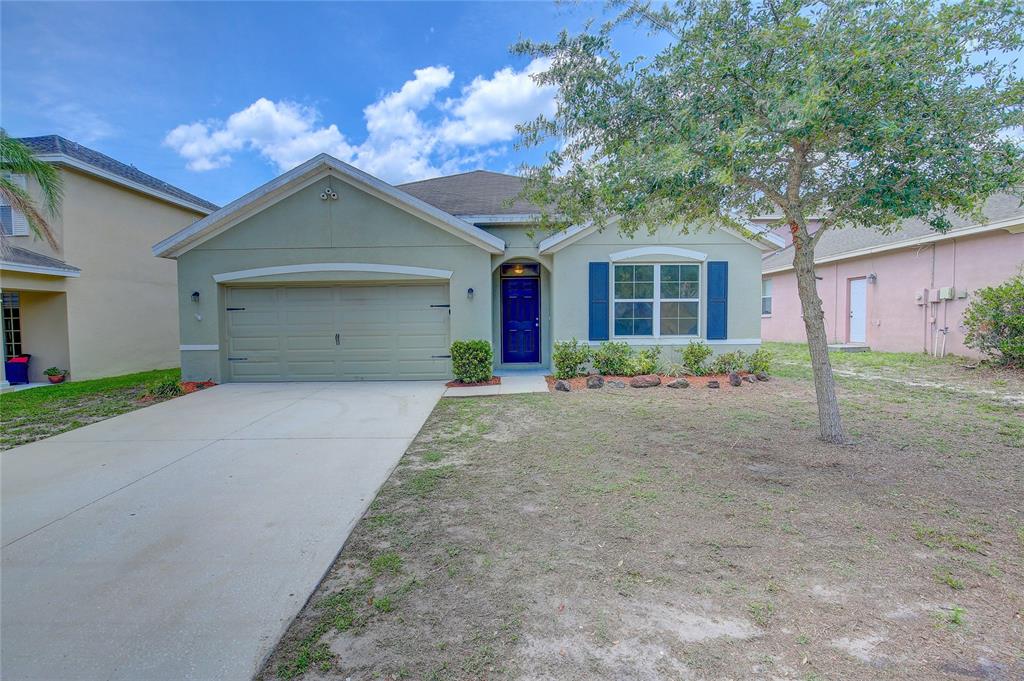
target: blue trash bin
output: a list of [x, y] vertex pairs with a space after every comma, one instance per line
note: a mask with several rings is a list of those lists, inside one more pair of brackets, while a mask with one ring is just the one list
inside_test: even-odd
[[[13, 362], [7, 359], [5, 362], [5, 372], [6, 380], [11, 384], [25, 384], [29, 383], [28, 373], [29, 369], [29, 361]], [[30, 355], [26, 354], [16, 356], [19, 358], [23, 357], [30, 360]]]

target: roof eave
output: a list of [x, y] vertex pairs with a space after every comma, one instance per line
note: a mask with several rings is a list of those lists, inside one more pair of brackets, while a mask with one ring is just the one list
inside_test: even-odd
[[[1024, 214], [1010, 218], [942, 233], [933, 233], [886, 244], [847, 251], [815, 259], [815, 265], [825, 264], [885, 252], [941, 241], [995, 231], [1002, 229], [1012, 234], [1024, 233]], [[793, 269], [792, 263], [762, 270], [763, 275], [783, 272]]]
[[41, 153], [34, 155], [36, 159], [49, 163], [68, 166], [111, 182], [175, 205], [189, 209], [204, 215], [214, 212], [209, 208], [138, 183], [94, 165], [63, 153]]
[[6, 271], [54, 276], [69, 278], [76, 278], [80, 276], [80, 270], [76, 268], [70, 269], [25, 264], [0, 261], [0, 271]]
[[217, 233], [217, 228], [244, 211], [247, 216], [270, 204], [290, 187], [306, 179], [313, 181], [321, 175], [333, 170], [343, 179], [361, 187], [365, 191], [405, 210], [493, 254], [502, 254], [505, 250], [505, 241], [467, 222], [426, 203], [383, 181], [326, 154], [320, 154], [241, 197], [153, 246], [153, 254], [159, 257], [175, 258]]
[[468, 223], [477, 225], [534, 224], [539, 223], [542, 219], [542, 214], [533, 214], [526, 213], [522, 214], [455, 214], [456, 217]]

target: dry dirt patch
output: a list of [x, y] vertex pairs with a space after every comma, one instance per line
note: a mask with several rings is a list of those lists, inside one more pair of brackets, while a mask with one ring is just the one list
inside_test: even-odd
[[1024, 485], [1021, 480], [1022, 414], [997, 402], [908, 386], [847, 382], [840, 392], [854, 444], [835, 448], [816, 441], [812, 390], [806, 381], [783, 379], [730, 390], [587, 390], [570, 393], [443, 400], [354, 532], [335, 565], [269, 661], [260, 678], [350, 679], [1015, 679], [1024, 676], [1021, 642], [1024, 638]]

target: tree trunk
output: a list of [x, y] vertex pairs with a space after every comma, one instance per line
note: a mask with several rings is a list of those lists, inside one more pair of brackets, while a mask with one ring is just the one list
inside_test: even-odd
[[845, 439], [835, 388], [835, 383], [828, 353], [824, 316], [820, 297], [817, 292], [814, 268], [814, 246], [807, 237], [806, 229], [802, 230], [794, 223], [791, 227], [793, 232], [794, 266], [810, 355], [817, 402], [821, 437], [825, 442], [841, 444]]

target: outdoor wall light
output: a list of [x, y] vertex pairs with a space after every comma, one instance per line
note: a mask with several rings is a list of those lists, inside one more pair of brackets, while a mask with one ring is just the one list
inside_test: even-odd
[[513, 268], [513, 272], [517, 275], [522, 275], [524, 271], [524, 267], [522, 263], [516, 263]]
[[472, 288], [468, 288], [467, 291], [467, 298], [469, 299], [473, 299], [474, 295], [474, 289]]
[[193, 303], [198, 304], [200, 300], [200, 292], [198, 291], [193, 291], [191, 295], [191, 299]]
[[875, 284], [877, 281], [877, 274], [873, 272], [867, 275], [866, 279], [869, 284]]

